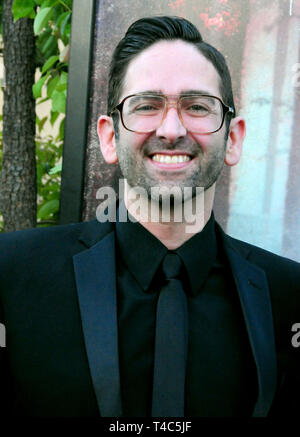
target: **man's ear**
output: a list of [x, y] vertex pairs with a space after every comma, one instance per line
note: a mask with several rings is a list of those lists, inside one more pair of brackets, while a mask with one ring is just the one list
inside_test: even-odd
[[99, 117], [97, 124], [97, 131], [99, 139], [101, 151], [105, 160], [109, 164], [114, 164], [118, 162], [118, 159], [116, 151], [115, 138], [115, 134], [114, 130], [113, 121], [111, 117], [104, 115]]
[[244, 119], [240, 116], [232, 119], [229, 128], [229, 133], [226, 146], [226, 152], [224, 161], [228, 166], [232, 166], [238, 163], [240, 159], [241, 155], [243, 142], [246, 132], [246, 124]]

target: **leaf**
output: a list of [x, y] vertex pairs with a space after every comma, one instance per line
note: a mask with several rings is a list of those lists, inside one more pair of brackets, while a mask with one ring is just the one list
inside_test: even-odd
[[65, 118], [61, 121], [59, 129], [59, 137], [62, 141], [64, 138], [64, 134], [65, 122]]
[[47, 86], [47, 95], [50, 99], [51, 97], [53, 92], [56, 87], [57, 83], [58, 84], [60, 77], [61, 76], [57, 75], [56, 76], [49, 80]]
[[49, 173], [50, 175], [55, 174], [61, 171], [62, 171], [62, 164], [60, 164], [62, 163], [58, 164], [54, 167], [49, 170]]
[[59, 115], [59, 112], [55, 112], [51, 111], [51, 115], [50, 120], [51, 125], [53, 126]]
[[41, 30], [45, 27], [49, 20], [53, 12], [52, 7], [47, 7], [49, 8], [40, 9], [40, 10], [36, 16], [34, 22], [34, 33], [35, 35], [39, 34]]
[[47, 74], [43, 76], [32, 86], [33, 94], [34, 98], [36, 99], [40, 97], [41, 97], [41, 91], [43, 86], [45, 82], [49, 76], [49, 74]]
[[35, 4], [34, 0], [26, 0], [28, 1], [20, 0], [14, 0], [13, 6], [12, 7], [12, 11], [14, 19], [14, 21], [16, 21], [21, 18], [25, 17], [30, 18], [34, 18], [36, 14], [35, 11]]
[[52, 96], [52, 111], [55, 112], [65, 113], [66, 111], [66, 92], [64, 91], [58, 92], [60, 91], [54, 90]]
[[37, 102], [36, 101], [36, 106], [41, 104], [50, 99], [47, 97], [46, 97], [42, 99]]
[[67, 11], [63, 13], [58, 15], [57, 19], [55, 23], [55, 26], [58, 28], [61, 24], [62, 22], [69, 13], [68, 11]]
[[45, 117], [43, 117], [40, 121], [38, 126], [39, 132], [41, 132], [44, 126], [44, 125], [48, 118], [46, 115]]
[[56, 3], [57, 5], [58, 1], [56, 0], [43, 0], [42, 3], [44, 7], [50, 7], [55, 6]]
[[46, 72], [49, 69], [56, 63], [59, 58], [59, 56], [51, 56], [45, 63], [43, 66], [42, 70], [42, 74]]
[[65, 45], [68, 43], [64, 40], [66, 39], [68, 41], [70, 37], [71, 31], [71, 23], [68, 23], [65, 30], [64, 34], [62, 38]]
[[68, 75], [66, 72], [62, 72], [60, 76], [60, 78], [59, 82], [56, 87], [56, 90], [59, 91], [65, 91], [67, 89], [67, 85]]
[[68, 13], [62, 22], [61, 27], [60, 25], [60, 30], [62, 35], [65, 35], [66, 27], [67, 24], [71, 15], [71, 12], [68, 12]]
[[40, 120], [38, 116], [36, 116], [36, 124], [38, 128], [39, 134], [43, 128], [44, 125], [48, 118], [48, 116], [46, 116], [41, 119]]
[[56, 88], [56, 89], [58, 92], [62, 92], [67, 90], [67, 84], [65, 83], [61, 84], [58, 84]]
[[64, 84], [67, 83], [68, 79], [68, 73], [67, 73], [63, 71], [60, 76], [60, 84]]
[[57, 40], [55, 36], [54, 35], [50, 35], [45, 42], [41, 47], [41, 50], [43, 54], [46, 59], [53, 55], [53, 53], [57, 53], [58, 47]]
[[54, 200], [50, 200], [43, 204], [39, 210], [37, 215], [39, 219], [45, 219], [50, 218], [52, 214], [53, 214], [59, 210], [59, 200], [55, 199]]
[[46, 28], [40, 33], [36, 40], [36, 44], [38, 48], [42, 51], [43, 51], [43, 47], [46, 42], [51, 34], [52, 34], [52, 29], [50, 28]]

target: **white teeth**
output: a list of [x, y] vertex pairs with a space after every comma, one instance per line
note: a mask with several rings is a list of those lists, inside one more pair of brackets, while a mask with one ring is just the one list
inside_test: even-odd
[[190, 161], [191, 159], [189, 156], [185, 155], [168, 155], [156, 154], [152, 156], [152, 160], [162, 163], [172, 163], [170, 164], [176, 163], [180, 163]]

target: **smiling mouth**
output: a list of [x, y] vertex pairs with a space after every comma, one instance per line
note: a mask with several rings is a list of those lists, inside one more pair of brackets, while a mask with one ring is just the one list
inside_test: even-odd
[[156, 152], [148, 155], [148, 159], [149, 158], [153, 164], [165, 167], [176, 168], [182, 167], [188, 165], [190, 161], [192, 161], [195, 156], [191, 154], [184, 151], [178, 150], [165, 150], [163, 151]]
[[175, 164], [188, 162], [193, 158], [189, 155], [185, 154], [171, 154], [173, 155], [167, 154], [155, 154], [149, 157], [156, 162], [166, 164]]

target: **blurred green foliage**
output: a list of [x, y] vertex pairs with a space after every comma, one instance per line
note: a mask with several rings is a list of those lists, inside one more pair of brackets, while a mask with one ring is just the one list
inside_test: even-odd
[[[51, 101], [51, 110], [48, 116], [41, 119], [36, 116], [36, 146], [38, 197], [38, 214], [37, 219], [40, 226], [58, 223], [60, 187], [60, 176], [66, 105], [69, 49], [71, 26], [72, 0], [14, 0], [12, 10], [15, 22], [21, 18], [32, 18], [34, 31], [36, 38], [36, 67], [40, 72], [40, 76], [33, 88], [33, 93], [37, 105], [46, 101]], [[45, 134], [45, 127], [47, 123], [58, 128], [58, 135], [50, 136]], [[0, 146], [0, 171], [2, 158], [2, 140]]]

